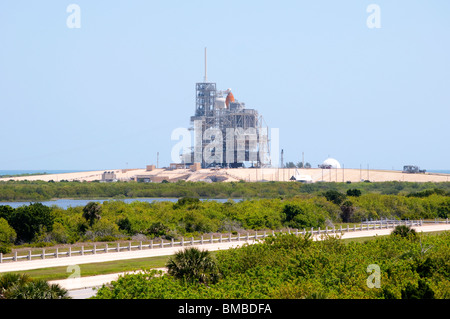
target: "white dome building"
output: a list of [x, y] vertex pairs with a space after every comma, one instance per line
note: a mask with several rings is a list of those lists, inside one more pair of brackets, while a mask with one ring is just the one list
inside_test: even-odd
[[341, 168], [341, 166], [339, 162], [336, 159], [332, 158], [328, 158], [322, 163], [322, 167], [326, 167], [328, 166], [332, 168]]

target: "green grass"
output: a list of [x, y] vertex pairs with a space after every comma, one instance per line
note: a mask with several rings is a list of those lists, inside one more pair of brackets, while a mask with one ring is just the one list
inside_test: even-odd
[[[141, 258], [106, 262], [86, 264], [80, 264], [80, 273], [81, 277], [99, 275], [117, 273], [140, 270], [147, 268], [157, 268], [164, 267], [167, 261], [170, 256], [156, 256], [158, 257]], [[21, 274], [25, 273], [32, 277], [37, 279], [52, 280], [67, 279], [73, 272], [67, 272], [68, 266], [63, 266], [61, 267], [46, 268], [15, 272], [10, 273], [17, 273]]]

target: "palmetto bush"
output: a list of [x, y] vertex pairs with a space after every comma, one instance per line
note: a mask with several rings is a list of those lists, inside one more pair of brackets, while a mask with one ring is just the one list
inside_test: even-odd
[[67, 290], [55, 284], [50, 284], [44, 280], [35, 280], [25, 274], [4, 274], [0, 279], [0, 299], [70, 299]]
[[391, 233], [392, 235], [396, 235], [402, 237], [415, 237], [416, 235], [416, 231], [412, 228], [408, 226], [404, 225], [397, 225]]
[[188, 248], [182, 251], [177, 252], [174, 256], [169, 259], [166, 265], [168, 270], [168, 274], [176, 278], [192, 283], [198, 282], [199, 283], [208, 284], [217, 282], [219, 278], [219, 272], [215, 261], [208, 251], [204, 250], [200, 250], [194, 247], [195, 248]]

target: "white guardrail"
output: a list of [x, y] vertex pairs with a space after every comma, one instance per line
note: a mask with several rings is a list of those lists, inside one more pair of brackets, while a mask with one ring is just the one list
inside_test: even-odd
[[269, 232], [265, 231], [259, 233], [256, 231], [251, 236], [248, 231], [244, 236], [238, 233], [233, 237], [231, 233], [225, 236], [221, 234], [217, 238], [211, 234], [208, 239], [203, 236], [199, 239], [191, 238], [187, 240], [183, 238], [175, 243], [174, 239], [168, 240], [160, 239], [160, 241], [151, 240], [148, 244], [143, 244], [142, 240], [138, 245], [131, 245], [130, 241], [127, 246], [121, 246], [119, 242], [115, 247], [109, 247], [107, 242], [103, 248], [99, 248], [94, 244], [92, 249], [84, 249], [84, 245], [78, 250], [74, 250], [69, 246], [67, 251], [60, 251], [56, 247], [54, 252], [47, 253], [43, 248], [41, 253], [33, 254], [30, 249], [26, 255], [18, 255], [16, 250], [12, 256], [4, 256], [0, 252], [0, 263], [9, 262], [13, 262], [21, 260], [31, 260], [34, 258], [45, 259], [48, 257], [52, 258], [69, 257], [76, 255], [81, 255], [114, 252], [161, 248], [168, 247], [179, 247], [208, 244], [230, 242], [234, 241], [239, 242], [243, 241], [256, 240], [277, 234], [287, 234], [304, 235], [308, 233], [312, 235], [331, 234], [341, 233], [355, 231], [361, 231], [393, 228], [398, 225], [417, 226], [421, 226], [427, 224], [449, 223], [448, 219], [441, 221], [436, 219], [435, 221], [413, 220], [385, 220], [364, 222], [357, 226], [354, 223], [352, 227], [348, 226], [343, 228], [342, 225], [337, 230], [335, 227], [322, 229], [320, 227], [315, 231], [313, 227], [308, 232], [305, 228], [302, 230], [295, 229], [286, 231], [273, 231]]

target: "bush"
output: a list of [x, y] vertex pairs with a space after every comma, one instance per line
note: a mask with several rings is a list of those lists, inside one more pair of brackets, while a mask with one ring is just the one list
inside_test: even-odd
[[353, 220], [353, 214], [355, 210], [355, 209], [352, 202], [348, 200], [346, 200], [340, 207], [342, 212], [341, 215], [342, 221], [346, 223], [348, 222], [352, 222]]
[[339, 192], [335, 190], [328, 190], [322, 195], [325, 196], [327, 200], [332, 202], [336, 204], [337, 205], [339, 205], [345, 200], [346, 196], [346, 195]]
[[8, 223], [4, 218], [0, 218], [0, 245], [7, 246], [11, 244], [16, 240], [17, 236], [16, 232], [15, 231]]
[[412, 228], [409, 226], [403, 225], [399, 225], [395, 227], [391, 233], [391, 235], [399, 236], [405, 238], [412, 237], [416, 237], [416, 231]]
[[40, 203], [35, 203], [28, 206], [22, 206], [16, 209], [10, 218], [9, 224], [13, 227], [17, 234], [17, 238], [16, 241], [21, 242], [31, 242], [35, 237], [38, 234], [43, 230], [47, 231], [51, 231], [53, 227], [54, 217], [52, 213], [51, 208]]
[[315, 228], [324, 226], [326, 218], [323, 212], [319, 211], [320, 210], [314, 211], [312, 207], [305, 203], [291, 203], [285, 205], [282, 212], [284, 216], [284, 224], [289, 227], [298, 229], [314, 227]]
[[350, 196], [357, 197], [361, 196], [361, 191], [358, 189], [350, 189], [346, 191], [347, 196]]
[[204, 250], [200, 250], [196, 248], [188, 248], [183, 251], [178, 252], [172, 257], [170, 257], [166, 265], [168, 272], [168, 274], [178, 279], [192, 283], [212, 284], [218, 281], [219, 275], [217, 266], [209, 251]]

